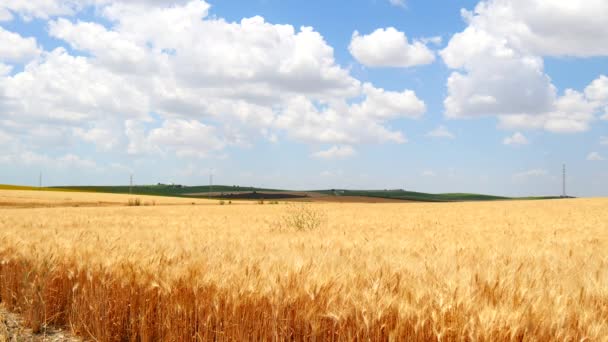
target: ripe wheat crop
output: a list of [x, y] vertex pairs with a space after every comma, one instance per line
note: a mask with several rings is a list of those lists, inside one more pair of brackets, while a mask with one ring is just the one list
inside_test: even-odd
[[0, 299], [7, 308], [22, 315], [28, 325], [38, 331], [48, 325], [61, 326], [85, 338], [103, 341], [282, 340], [432, 340], [451, 341], [558, 340], [605, 340], [608, 335], [608, 200], [600, 199], [484, 203], [398, 204], [306, 204], [306, 211], [316, 210], [323, 221], [310, 230], [287, 229], [283, 218], [294, 207], [247, 204], [77, 208], [0, 209]]

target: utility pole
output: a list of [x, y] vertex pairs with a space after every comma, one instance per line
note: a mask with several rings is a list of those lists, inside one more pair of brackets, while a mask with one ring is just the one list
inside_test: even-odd
[[132, 194], [133, 180], [133, 174], [130, 174], [130, 179], [129, 194]]

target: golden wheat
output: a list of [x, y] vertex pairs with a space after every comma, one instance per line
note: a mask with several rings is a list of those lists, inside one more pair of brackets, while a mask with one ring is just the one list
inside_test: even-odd
[[608, 199], [583, 199], [575, 200], [434, 204], [306, 204], [306, 211], [316, 210], [324, 221], [313, 230], [285, 229], [284, 216], [294, 209], [289, 206], [233, 205], [73, 208], [0, 209], [0, 299], [10, 309], [22, 314], [27, 324], [36, 330], [47, 324], [65, 327], [84, 337], [101, 341], [276, 340], [417, 340], [468, 341], [537, 340], [605, 340], [608, 332]]

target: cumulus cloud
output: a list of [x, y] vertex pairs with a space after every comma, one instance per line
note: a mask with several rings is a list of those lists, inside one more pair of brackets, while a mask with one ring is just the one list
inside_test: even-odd
[[84, 57], [73, 57], [63, 47], [44, 54], [42, 58], [28, 64], [23, 72], [0, 79], [0, 89], [5, 94], [0, 99], [0, 109], [2, 109], [4, 118], [20, 122], [44, 122], [78, 126], [91, 121], [106, 119], [110, 116], [119, 114], [124, 117], [147, 116], [149, 110], [148, 97], [124, 77], [95, 66], [91, 61]]
[[581, 93], [571, 89], [567, 89], [564, 95], [558, 98], [555, 102], [552, 110], [548, 112], [539, 114], [523, 114], [503, 115], [499, 117], [500, 126], [505, 128], [514, 129], [524, 128], [533, 129], [543, 129], [547, 131], [558, 133], [574, 133], [587, 131], [594, 120], [597, 107], [591, 102]]
[[304, 96], [293, 97], [276, 120], [276, 126], [287, 131], [288, 135], [295, 139], [310, 142], [350, 144], [376, 142], [385, 142], [404, 143], [408, 141], [400, 131], [393, 131], [383, 125], [388, 120], [404, 117], [409, 118], [418, 118], [426, 111], [426, 106], [412, 91], [394, 92], [374, 87], [370, 84], [364, 84], [363, 89], [366, 99], [358, 103], [348, 104], [343, 101], [334, 103], [328, 106], [316, 104]]
[[349, 51], [358, 62], [366, 66], [373, 67], [410, 67], [418, 65], [431, 64], [435, 59], [435, 54], [421, 41], [415, 41], [410, 43], [406, 35], [392, 27], [382, 28], [376, 30], [370, 34], [366, 35], [361, 35], [356, 30], [353, 34], [349, 47]]
[[345, 159], [356, 155], [356, 150], [351, 146], [345, 145], [337, 146], [335, 145], [330, 148], [326, 150], [319, 151], [312, 154], [313, 157], [323, 159]]
[[524, 50], [536, 55], [557, 56], [573, 56], [584, 57], [608, 55], [608, 47], [597, 43], [608, 40], [608, 29], [605, 24], [608, 20], [608, 3], [600, 0], [581, 2], [564, 1], [526, 0], [487, 0], [479, 3], [473, 11], [463, 11], [463, 15], [469, 23], [495, 36], [501, 37], [517, 49]]
[[604, 46], [598, 46], [597, 42], [608, 39], [608, 29], [599, 23], [608, 20], [607, 3], [598, 1], [587, 3], [570, 3], [566, 6], [560, 1], [489, 0], [480, 2], [473, 11], [462, 10], [462, 15], [468, 25], [464, 31], [455, 34], [440, 54], [447, 66], [455, 70], [447, 80], [448, 94], [445, 100], [445, 116], [452, 118], [466, 118], [482, 116], [498, 116], [502, 127], [513, 129], [529, 128], [561, 133], [579, 132], [588, 130], [597, 113], [607, 105], [605, 77], [601, 76], [590, 84], [584, 93], [567, 88], [561, 96], [544, 70], [543, 56], [608, 56], [608, 49]]
[[455, 138], [455, 135], [448, 130], [446, 126], [441, 125], [439, 126], [433, 130], [427, 133], [426, 136], [436, 138], [446, 138], [451, 139]]
[[516, 132], [511, 136], [504, 138], [503, 143], [505, 145], [511, 145], [518, 146], [525, 145], [529, 143], [528, 139], [521, 133], [520, 132]]
[[[311, 28], [271, 24], [258, 16], [233, 22], [207, 15], [210, 5], [203, 1], [114, 1], [104, 0], [70, 1], [50, 0], [43, 2], [14, 2], [0, 5], [0, 9], [25, 18], [40, 18], [48, 20], [49, 35], [63, 42], [78, 53], [73, 54], [63, 47], [35, 54], [36, 42], [24, 38], [32, 53], [21, 53], [23, 60], [31, 59], [20, 72], [10, 76], [11, 64], [0, 64], [0, 113], [3, 124], [14, 128], [6, 132], [19, 140], [33, 140], [36, 134], [24, 129], [35, 122], [79, 141], [93, 143], [101, 150], [124, 150], [131, 154], [157, 153], [187, 157], [204, 157], [230, 146], [246, 146], [259, 137], [275, 139], [279, 136], [306, 143], [325, 143], [339, 146], [365, 143], [406, 142], [405, 134], [390, 127], [390, 121], [401, 118], [419, 118], [426, 110], [426, 105], [410, 90], [389, 91], [362, 83], [335, 61], [333, 49], [320, 33]], [[93, 6], [100, 20], [84, 21], [69, 16]]]
[[589, 86], [585, 88], [585, 96], [591, 101], [596, 102], [600, 104], [604, 104], [608, 103], [608, 77], [602, 75], [592, 82]]
[[105, 127], [96, 127], [86, 128], [78, 127], [74, 128], [73, 132], [74, 136], [84, 141], [94, 144], [99, 150], [104, 151], [109, 151], [115, 148], [120, 145], [121, 141], [120, 136], [115, 132], [120, 131], [118, 127], [112, 126]]
[[402, 91], [404, 92], [387, 91], [381, 88], [377, 88], [367, 82], [363, 87], [363, 92], [366, 96], [364, 101], [351, 107], [352, 114], [359, 117], [372, 117], [381, 120], [387, 120], [401, 117], [418, 118], [423, 115], [426, 110], [426, 106], [424, 102], [418, 98], [414, 92], [410, 90]]
[[587, 156], [586, 160], [587, 159], [589, 161], [602, 161], [606, 159], [598, 152], [590, 152]]
[[138, 122], [134, 120], [127, 121], [125, 126], [126, 134], [129, 139], [128, 153], [133, 154], [172, 154], [182, 158], [204, 158], [209, 156], [213, 153], [219, 151], [225, 147], [227, 143], [219, 135], [216, 127], [204, 124], [196, 120], [169, 119], [163, 122], [161, 126], [150, 130], [146, 130], [142, 122]]
[[25, 38], [16, 33], [8, 31], [0, 26], [0, 61], [9, 62], [26, 62], [37, 56], [40, 52], [35, 38]]

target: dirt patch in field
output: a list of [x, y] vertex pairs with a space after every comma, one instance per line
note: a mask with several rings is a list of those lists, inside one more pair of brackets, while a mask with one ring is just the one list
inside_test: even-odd
[[338, 203], [394, 203], [415, 202], [415, 201], [395, 199], [383, 198], [370, 197], [362, 196], [320, 196], [316, 197], [290, 200], [291, 201], [321, 202]]
[[266, 199], [270, 200], [277, 199], [288, 199], [309, 198], [324, 197], [325, 195], [313, 192], [295, 191], [242, 191], [240, 192], [237, 191], [233, 192], [218, 192], [190, 193], [184, 195], [195, 197], [201, 197], [206, 198], [211, 197], [220, 199], [251, 199], [249, 200]]
[[34, 334], [31, 329], [28, 329], [23, 326], [21, 318], [17, 315], [9, 312], [0, 304], [0, 342], [52, 342], [78, 342], [83, 340], [62, 330], [50, 328], [47, 328], [42, 332], [38, 334]]

